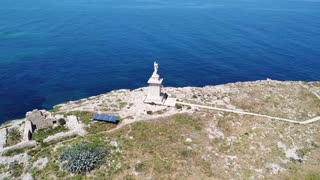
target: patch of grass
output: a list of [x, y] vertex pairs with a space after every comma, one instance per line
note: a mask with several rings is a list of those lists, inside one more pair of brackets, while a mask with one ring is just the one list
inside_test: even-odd
[[5, 152], [4, 154], [3, 152], [3, 156], [12, 156], [23, 153], [26, 151], [23, 149], [13, 149], [15, 150], [10, 150]]
[[92, 112], [82, 111], [73, 111], [66, 114], [67, 115], [74, 115], [78, 117], [83, 124], [88, 125], [92, 120], [93, 113]]
[[320, 174], [312, 174], [310, 175], [306, 175], [305, 180], [320, 180]]
[[171, 172], [172, 168], [172, 163], [167, 159], [162, 158], [158, 157], [155, 157], [151, 159], [151, 164], [153, 164], [153, 166], [154, 170], [160, 173], [167, 173]]
[[190, 125], [195, 128], [193, 129], [199, 131], [202, 129], [202, 128], [197, 119], [194, 119], [186, 115], [178, 115], [174, 116], [174, 119], [176, 122], [185, 124]]
[[178, 104], [175, 105], [176, 109], [182, 109], [182, 105]]
[[282, 149], [281, 149], [276, 145], [278, 144], [275, 144], [271, 146], [273, 156], [274, 155], [276, 155], [283, 158], [284, 156], [285, 158], [285, 154]]
[[9, 128], [7, 142], [5, 146], [12, 146], [19, 143], [21, 140], [22, 136], [19, 130], [17, 129], [19, 128], [11, 128], [10, 130]]
[[31, 172], [31, 176], [34, 178], [38, 177], [36, 176], [42, 173], [41, 170], [36, 167], [35, 167], [33, 168], [32, 168]]
[[18, 161], [14, 161], [9, 164], [10, 173], [13, 177], [17, 178], [21, 176], [23, 172], [23, 168], [24, 168], [23, 164], [16, 162]]
[[[197, 153], [187, 149], [187, 146], [197, 143], [197, 138], [192, 135], [193, 134], [201, 135], [202, 125], [201, 121], [188, 115], [177, 115], [169, 118], [147, 122], [138, 122], [130, 125], [131, 127], [125, 127], [109, 134], [109, 137], [116, 138], [119, 145], [123, 151], [121, 155], [121, 163], [124, 170], [129, 168], [134, 170], [140, 174], [135, 178], [142, 179], [146, 175], [159, 178], [170, 179], [170, 174], [174, 174], [178, 169], [185, 168], [191, 164], [197, 164], [200, 159]], [[117, 179], [125, 177], [130, 170], [128, 171], [124, 171], [116, 172], [113, 176]], [[187, 136], [194, 137], [192, 144], [185, 144], [185, 137]], [[129, 136], [133, 136], [133, 139], [129, 139], [127, 133], [130, 130]], [[141, 163], [136, 163], [138, 159]], [[121, 176], [117, 177], [119, 173]]]
[[120, 102], [119, 105], [121, 109], [125, 107], [125, 105], [126, 107], [128, 103], [126, 102]]
[[59, 126], [55, 128], [53, 128], [41, 129], [32, 134], [32, 140], [38, 141], [42, 141], [48, 137], [49, 136], [56, 134], [60, 132], [64, 132], [69, 131], [67, 130], [69, 129], [64, 126]]
[[308, 148], [303, 148], [296, 151], [296, 152], [299, 158], [304, 159], [305, 155], [309, 152], [310, 152], [310, 149]]
[[41, 141], [42, 141], [46, 138], [52, 135], [54, 135], [61, 132], [65, 132], [68, 131], [68, 128], [64, 126], [59, 126], [55, 128], [52, 128], [42, 129], [35, 132], [32, 136], [32, 140]]
[[144, 166], [147, 166], [143, 163], [138, 163], [135, 167], [135, 171], [138, 172], [143, 172], [144, 171], [146, 167]]
[[5, 164], [0, 164], [0, 172], [1, 174], [7, 171], [7, 165]]
[[91, 134], [95, 134], [101, 132], [107, 131], [112, 129], [116, 127], [116, 124], [104, 122], [98, 121], [95, 121], [91, 122], [89, 126], [85, 127], [86, 131]]
[[183, 156], [185, 158], [192, 157], [192, 150], [186, 149], [188, 150], [182, 150], [179, 152], [181, 156]]
[[48, 177], [52, 177], [54, 174], [54, 176], [58, 178], [56, 179], [61, 179], [65, 178], [68, 174], [66, 172], [62, 171], [60, 171], [60, 166], [56, 163], [58, 162], [55, 162], [51, 160], [51, 162], [49, 159], [49, 161], [42, 171], [43, 173], [37, 176], [37, 178], [38, 180], [38, 177], [42, 177], [41, 180], [42, 178], [46, 179]]

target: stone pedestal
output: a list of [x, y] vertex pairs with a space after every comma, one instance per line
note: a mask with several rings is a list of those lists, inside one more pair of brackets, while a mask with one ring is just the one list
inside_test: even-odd
[[158, 65], [155, 61], [154, 66], [154, 71], [152, 75], [148, 81], [149, 86], [148, 89], [148, 94], [144, 102], [147, 103], [152, 103], [159, 104], [163, 105], [164, 103], [165, 98], [164, 95], [161, 91], [163, 79], [161, 79], [158, 73]]

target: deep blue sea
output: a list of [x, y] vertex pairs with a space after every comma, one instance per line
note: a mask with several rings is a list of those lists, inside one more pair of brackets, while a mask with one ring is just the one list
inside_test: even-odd
[[114, 89], [128, 88], [132, 89], [148, 85], [147, 81], [153, 70], [153, 61], [158, 61], [160, 68], [160, 74], [164, 79], [164, 86], [196, 86], [213, 85], [231, 82], [258, 80], [269, 78], [279, 80], [298, 80], [311, 81], [320, 80], [320, 0], [26, 0], [0, 0], [0, 122], [12, 119], [24, 117], [26, 111], [36, 108], [50, 109], [54, 104], [108, 92]]

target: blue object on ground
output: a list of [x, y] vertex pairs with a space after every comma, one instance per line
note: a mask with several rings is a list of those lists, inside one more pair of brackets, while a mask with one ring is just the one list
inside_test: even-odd
[[94, 114], [92, 118], [94, 119], [92, 120], [96, 120], [108, 122], [117, 124], [118, 122], [118, 117], [114, 116], [110, 116], [101, 114]]

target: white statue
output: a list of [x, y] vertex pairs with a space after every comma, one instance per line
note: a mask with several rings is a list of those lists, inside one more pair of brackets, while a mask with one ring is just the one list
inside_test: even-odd
[[154, 64], [154, 74], [158, 74], [158, 71], [159, 67], [157, 63], [155, 61]]

